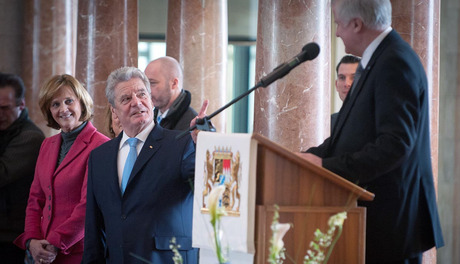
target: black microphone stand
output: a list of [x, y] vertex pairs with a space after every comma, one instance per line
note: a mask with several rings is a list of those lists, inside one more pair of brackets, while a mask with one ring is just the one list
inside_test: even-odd
[[210, 121], [210, 119], [218, 114], [224, 110], [242, 99], [247, 96], [252, 92], [257, 89], [261, 87], [265, 87], [269, 84], [264, 85], [261, 81], [254, 86], [254, 87], [240, 95], [211, 114], [202, 118], [198, 118], [195, 125], [191, 127], [187, 130], [176, 136], [176, 140], [184, 136], [191, 131], [195, 129], [206, 131], [215, 132], [216, 130], [215, 128]]

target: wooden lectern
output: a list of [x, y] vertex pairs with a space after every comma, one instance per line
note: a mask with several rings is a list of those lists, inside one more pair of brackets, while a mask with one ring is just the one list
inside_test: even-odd
[[366, 208], [357, 206], [357, 200], [372, 201], [375, 195], [333, 173], [321, 167], [316, 166], [298, 156], [294, 153], [258, 134], [254, 134], [253, 138], [258, 142], [257, 159], [256, 211], [255, 234], [256, 248], [255, 263], [267, 263], [269, 243], [272, 232], [270, 228], [273, 218], [275, 204], [279, 206], [279, 223], [292, 223], [293, 227], [288, 231], [283, 240], [286, 248], [286, 263], [296, 263], [301, 264], [314, 237], [315, 230], [319, 228], [323, 232], [327, 231], [329, 217], [339, 212], [346, 211], [348, 216], [344, 223], [342, 235], [335, 246], [328, 263], [365, 263]]

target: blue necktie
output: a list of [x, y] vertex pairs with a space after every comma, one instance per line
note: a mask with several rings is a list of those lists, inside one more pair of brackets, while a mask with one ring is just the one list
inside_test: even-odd
[[157, 122], [159, 125], [162, 119], [162, 115], [158, 115], [157, 118]]
[[137, 152], [136, 147], [138, 142], [138, 138], [128, 138], [127, 141], [130, 147], [130, 149], [124, 167], [122, 176], [121, 189], [122, 195], [124, 192], [131, 173], [133, 167], [137, 157]]

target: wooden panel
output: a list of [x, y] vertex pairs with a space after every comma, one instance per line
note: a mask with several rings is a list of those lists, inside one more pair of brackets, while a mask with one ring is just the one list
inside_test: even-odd
[[321, 205], [334, 206], [339, 206], [350, 205], [354, 207], [357, 199], [368, 201], [372, 201], [374, 197], [373, 194], [324, 168], [316, 166], [283, 147], [258, 134], [252, 136], [258, 141], [257, 174], [257, 191], [256, 204], [265, 204], [272, 205], [276, 203], [279, 205], [300, 205], [317, 206]]
[[255, 229], [256, 253], [255, 263], [266, 263], [270, 238], [272, 233], [270, 228], [274, 211], [274, 205], [279, 205], [280, 223], [293, 223], [294, 229], [288, 232], [284, 239], [286, 249], [287, 263], [302, 263], [317, 228], [325, 232], [329, 229], [327, 224], [329, 217], [339, 212], [347, 211], [348, 215], [341, 238], [336, 245], [328, 263], [365, 263], [365, 248], [366, 208], [357, 206], [357, 200], [372, 201], [374, 197], [373, 193], [368, 192], [364, 189], [323, 168], [312, 164], [294, 153], [258, 134], [252, 136], [258, 141], [256, 183], [256, 225]]
[[[328, 226], [327, 224], [329, 217], [346, 209], [342, 207], [312, 207], [290, 206], [279, 206], [279, 212], [280, 216], [279, 223], [292, 223], [293, 225], [286, 235], [283, 240], [285, 244], [286, 252], [286, 263], [302, 263], [310, 244], [314, 237], [315, 230], [319, 228], [323, 232], [327, 232]], [[347, 210], [347, 218], [344, 223], [342, 234], [334, 248], [333, 252], [328, 263], [365, 263], [365, 220], [366, 208], [353, 208]], [[257, 206], [256, 221], [256, 250], [255, 263], [266, 263], [268, 256], [270, 241], [272, 232], [270, 228], [273, 218], [274, 210], [274, 206]]]
[[[261, 205], [271, 205], [275, 204], [282, 205], [325, 206], [338, 206], [357, 207], [356, 203], [361, 191], [355, 192], [341, 184], [337, 184], [335, 178], [322, 176], [316, 169], [283, 157], [274, 151], [259, 144], [258, 149], [257, 178], [257, 191], [256, 204]], [[324, 174], [331, 173], [327, 171], [323, 171]], [[333, 174], [333, 177], [341, 178], [338, 176]], [[302, 162], [308, 162], [303, 160], [299, 157]], [[347, 184], [352, 184], [347, 181]], [[358, 188], [353, 185], [353, 188]]]

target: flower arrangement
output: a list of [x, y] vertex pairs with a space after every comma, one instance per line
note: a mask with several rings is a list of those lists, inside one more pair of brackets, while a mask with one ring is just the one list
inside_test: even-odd
[[[220, 185], [212, 190], [209, 196], [208, 201], [208, 206], [210, 217], [210, 222], [212, 226], [213, 230], [213, 241], [217, 258], [220, 264], [224, 263], [228, 263], [227, 255], [228, 249], [223, 249], [222, 243], [223, 233], [220, 220], [222, 216], [227, 215], [225, 209], [219, 205], [221, 197], [225, 190], [225, 185]], [[182, 264], [183, 262], [182, 257], [179, 252], [180, 245], [176, 245], [176, 239], [173, 237], [170, 242], [170, 247], [174, 254], [173, 258], [174, 264]]]
[[227, 263], [228, 260], [226, 256], [229, 254], [224, 253], [222, 243], [223, 232], [221, 228], [221, 223], [220, 221], [221, 217], [226, 215], [226, 211], [223, 207], [219, 206], [220, 198], [225, 190], [225, 185], [220, 185], [212, 190], [209, 196], [208, 201], [208, 207], [211, 219], [210, 222], [212, 226], [213, 230], [213, 237], [215, 248], [216, 253], [219, 263]]
[[278, 214], [279, 207], [275, 204], [275, 211], [272, 224], [271, 223], [272, 237], [270, 243], [268, 263], [273, 264], [282, 264], [285, 258], [285, 252], [284, 243], [282, 239], [289, 229], [291, 225], [289, 224], [281, 224], [278, 222], [279, 216], [279, 212]]
[[[329, 230], [324, 234], [318, 229], [314, 232], [315, 238], [310, 244], [311, 249], [307, 250], [307, 254], [304, 258], [304, 264], [326, 264], [336, 243], [341, 235], [344, 221], [347, 217], [347, 212], [342, 212], [334, 215], [329, 218], [328, 222]], [[282, 264], [285, 258], [285, 252], [284, 243], [282, 240], [284, 236], [291, 226], [290, 224], [281, 224], [278, 222], [279, 216], [279, 208], [276, 204], [273, 221], [271, 227], [273, 233], [270, 241], [271, 245], [269, 251], [269, 256], [268, 263], [273, 264]], [[324, 252], [327, 250], [326, 255]]]
[[[341, 235], [344, 221], [347, 217], [347, 212], [342, 212], [334, 215], [329, 218], [328, 223], [329, 228], [327, 233], [323, 233], [318, 229], [314, 232], [315, 236], [314, 240], [310, 244], [311, 249], [307, 250], [307, 254], [304, 259], [304, 264], [317, 264], [321, 263], [325, 264], [328, 260], [336, 243]], [[324, 252], [327, 250], [326, 255]]]
[[[310, 249], [307, 250], [307, 254], [304, 258], [304, 264], [326, 264], [331, 254], [334, 247], [341, 235], [344, 222], [347, 217], [347, 212], [340, 212], [330, 217], [328, 221], [329, 230], [325, 233], [318, 229], [314, 232], [314, 239], [310, 244]], [[216, 253], [219, 264], [228, 263], [228, 248], [223, 248], [222, 244], [223, 232], [221, 226], [221, 217], [227, 215], [225, 209], [219, 205], [221, 197], [225, 190], [225, 186], [221, 185], [213, 189], [210, 194], [208, 200], [208, 207], [210, 215], [210, 221], [213, 231], [213, 237], [214, 249]], [[270, 240], [269, 257], [266, 261], [271, 264], [282, 264], [285, 258], [285, 250], [283, 238], [290, 228], [291, 224], [279, 223], [279, 208], [276, 204], [273, 220], [271, 224], [272, 236]], [[170, 247], [174, 254], [173, 260], [175, 264], [182, 264], [182, 258], [178, 250], [181, 246], [176, 244], [175, 238], [172, 238]]]

